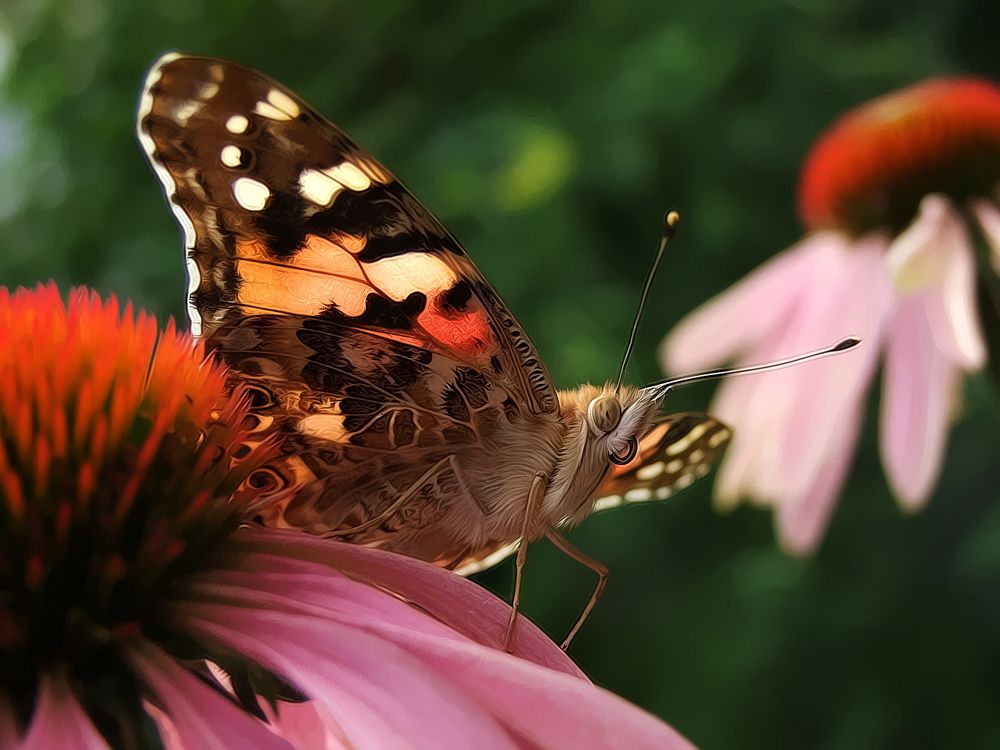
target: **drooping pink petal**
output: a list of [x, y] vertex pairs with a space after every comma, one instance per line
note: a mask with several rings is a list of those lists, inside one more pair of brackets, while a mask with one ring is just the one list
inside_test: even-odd
[[971, 202], [971, 207], [980, 225], [989, 245], [991, 253], [990, 255], [991, 263], [996, 273], [1000, 276], [1000, 209], [995, 203], [985, 200], [975, 200]]
[[[294, 613], [258, 610], [217, 603], [179, 604], [184, 618], [197, 635], [246, 654], [280, 674], [299, 673], [299, 688], [327, 705], [352, 742], [361, 746], [440, 747], [487, 747], [508, 746], [550, 748], [658, 748], [689, 747], [688, 743], [659, 720], [583, 680], [465, 640], [419, 632], [383, 618], [364, 618], [357, 623]], [[358, 724], [361, 702], [377, 714], [380, 706], [393, 705], [393, 710], [382, 714], [383, 726]], [[382, 688], [373, 694], [366, 680], [370, 677]], [[410, 712], [424, 719], [414, 726], [407, 719]], [[293, 664], [312, 666], [305, 673]]]
[[813, 258], [831, 244], [841, 245], [843, 241], [835, 233], [816, 233], [771, 259], [739, 282], [699, 307], [683, 319], [664, 340], [658, 353], [663, 371], [673, 374], [689, 373], [715, 365], [741, 352], [753, 351], [756, 346], [781, 327], [789, 311], [793, 309], [802, 292], [799, 280], [804, 273], [808, 274]]
[[853, 412], [845, 414], [840, 422], [835, 444], [828, 449], [828, 459], [814, 478], [813, 485], [799, 496], [783, 502], [778, 507], [775, 518], [777, 534], [782, 547], [790, 554], [805, 555], [814, 551], [820, 542], [853, 459], [862, 420], [859, 405]]
[[812, 489], [827, 463], [841, 453], [840, 438], [845, 417], [860, 407], [876, 370], [883, 333], [892, 302], [892, 289], [884, 263], [885, 239], [870, 235], [843, 251], [837, 268], [828, 270], [825, 283], [821, 278], [810, 290], [812, 302], [802, 310], [802, 322], [788, 347], [804, 351], [852, 335], [860, 336], [862, 342], [858, 349], [789, 369], [779, 374], [786, 385], [776, 408], [786, 410], [777, 442], [780, 467], [759, 477], [759, 486], [782, 502], [796, 503]]
[[976, 309], [976, 287], [974, 250], [964, 224], [946, 197], [930, 194], [923, 199], [918, 217], [893, 243], [887, 255], [897, 286], [903, 294], [919, 294], [926, 297], [926, 310], [937, 347], [962, 369], [977, 370], [985, 363], [986, 351]]
[[[385, 551], [329, 541], [280, 530], [245, 528], [232, 538], [242, 555], [258, 551], [295, 559], [310, 560], [352, 576], [367, 580], [413, 603], [453, 629], [482, 644], [502, 649], [509, 615], [509, 606], [475, 583], [425, 562]], [[514, 655], [580, 677], [584, 675], [567, 655], [525, 617], [520, 617], [515, 632]]]
[[888, 337], [881, 407], [880, 443], [883, 463], [890, 483], [901, 505], [907, 510], [916, 511], [925, 505], [937, 480], [943, 460], [957, 379], [956, 368], [937, 347], [922, 296], [911, 296], [898, 303]]
[[226, 750], [239, 747], [251, 747], [263, 750], [292, 750], [292, 746], [268, 730], [258, 721], [213, 690], [176, 663], [172, 658], [154, 646], [148, 644], [127, 653], [132, 666], [154, 693], [162, 711], [162, 715], [151, 713], [155, 720], [164, 715], [170, 720], [163, 728], [164, 738], [174, 750], [187, 750], [191, 748], [210, 750]]
[[[801, 243], [764, 266], [742, 282], [705, 305], [680, 324], [666, 339], [667, 366], [678, 367], [676, 361], [687, 356], [685, 351], [713, 351], [714, 327], [724, 328], [733, 339], [723, 356], [738, 348], [743, 352], [736, 364], [744, 365], [764, 362], [797, 353], [796, 332], [807, 319], [802, 310], [815, 307], [817, 289], [821, 294], [829, 275], [840, 269], [846, 239], [832, 233], [823, 233]], [[723, 382], [711, 407], [711, 412], [734, 427], [734, 436], [716, 483], [716, 501], [723, 508], [731, 506], [744, 497], [766, 502], [767, 498], [756, 478], [772, 474], [781, 464], [776, 440], [787, 416], [786, 389], [796, 374], [791, 371], [731, 379]], [[690, 370], [718, 363], [714, 359], [701, 362], [686, 362]], [[754, 321], [768, 319], [766, 336]], [[779, 272], [771, 272], [772, 264], [780, 264]], [[811, 349], [820, 346], [820, 342], [812, 342]]]
[[20, 746], [21, 750], [50, 750], [57, 748], [71, 750], [107, 750], [109, 746], [93, 725], [64, 680], [57, 676], [47, 675], [41, 679], [35, 711], [29, 729]]
[[719, 473], [716, 490], [721, 504], [745, 497], [765, 504], [796, 505], [811, 491], [827, 463], [839, 454], [844, 415], [856, 410], [873, 377], [887, 311], [891, 303], [892, 291], [882, 256], [888, 240], [877, 234], [852, 243], [846, 239], [813, 247], [809, 263], [796, 280], [801, 297], [768, 340], [760, 342], [739, 364], [768, 361], [828, 345], [850, 334], [862, 337], [862, 346], [848, 353], [780, 371], [724, 381], [710, 410], [734, 428], [734, 438]]

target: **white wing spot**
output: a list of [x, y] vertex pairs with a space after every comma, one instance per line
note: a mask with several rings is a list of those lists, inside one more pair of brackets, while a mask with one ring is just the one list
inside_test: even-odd
[[648, 500], [652, 497], [652, 492], [646, 488], [637, 488], [627, 491], [624, 496], [624, 499], [629, 502], [640, 502]]
[[301, 113], [301, 109], [293, 99], [283, 92], [277, 89], [272, 89], [268, 94], [268, 101], [271, 105], [285, 113], [291, 118], [298, 117]]
[[701, 462], [705, 455], [705, 451], [699, 448], [692, 450], [688, 458], [690, 463], [695, 464]]
[[249, 122], [248, 118], [242, 115], [232, 115], [227, 120], [225, 125], [227, 130], [231, 133], [236, 134], [241, 134], [245, 132], [249, 126]]
[[656, 499], [665, 499], [669, 498], [672, 494], [673, 490], [670, 486], [663, 486], [656, 489], [655, 494]]
[[691, 441], [696, 441], [704, 434], [708, 427], [706, 423], [702, 422], [694, 426], [690, 431], [686, 437]]
[[343, 189], [342, 185], [320, 171], [312, 169], [304, 169], [299, 176], [300, 193], [308, 200], [320, 206], [330, 206], [335, 195]]
[[673, 456], [683, 452], [688, 448], [692, 440], [691, 433], [687, 435], [675, 442], [666, 446], [665, 451], [667, 455]]
[[264, 208], [270, 196], [270, 190], [262, 183], [251, 178], [242, 177], [233, 182], [233, 193], [236, 200], [245, 210], [258, 211]]
[[639, 468], [636, 472], [636, 478], [642, 481], [647, 481], [653, 479], [663, 473], [665, 469], [665, 464], [662, 462], [658, 462]]
[[717, 447], [729, 439], [730, 435], [729, 430], [723, 429], [715, 433], [709, 437], [708, 442], [709, 446], [713, 448]]
[[213, 98], [220, 90], [219, 84], [214, 82], [209, 82], [202, 85], [199, 89], [197, 95], [200, 100], [207, 100]]
[[691, 473], [685, 473], [680, 476], [675, 483], [675, 487], [679, 490], [685, 489], [693, 483], [696, 477]]
[[360, 169], [354, 164], [348, 161], [344, 161], [340, 165], [324, 170], [326, 174], [346, 187], [354, 191], [360, 191], [365, 190], [371, 186], [371, 179]]
[[262, 101], [258, 101], [255, 105], [253, 112], [257, 114], [273, 120], [288, 120], [292, 119], [286, 113], [267, 102]]
[[234, 168], [240, 166], [242, 159], [242, 150], [237, 146], [231, 144], [223, 147], [220, 154], [220, 160], [225, 166]]
[[684, 462], [680, 459], [675, 459], [666, 464], [665, 469], [668, 474], [676, 474], [683, 468]]
[[338, 165], [321, 170], [307, 169], [303, 170], [299, 177], [300, 193], [308, 200], [318, 205], [325, 206], [331, 205], [336, 195], [345, 187], [353, 191], [361, 191], [370, 187], [372, 183], [371, 178], [353, 163], [346, 161]]
[[255, 106], [254, 112], [273, 120], [292, 120], [301, 113], [299, 106], [287, 95], [276, 89], [271, 89], [267, 97], [267, 101], [258, 101]]
[[174, 113], [175, 120], [182, 126], [186, 125], [192, 116], [194, 116], [204, 105], [203, 101], [194, 100], [190, 100], [178, 106]]
[[705, 476], [710, 470], [710, 466], [706, 463], [701, 463], [696, 466], [694, 470], [695, 474], [699, 477]]

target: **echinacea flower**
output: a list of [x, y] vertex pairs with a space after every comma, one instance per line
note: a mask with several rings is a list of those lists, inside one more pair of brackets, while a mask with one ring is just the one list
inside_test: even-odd
[[865, 397], [880, 361], [884, 367], [880, 431], [882, 460], [891, 487], [903, 510], [918, 511], [929, 499], [939, 474], [963, 374], [979, 371], [987, 356], [977, 314], [975, 233], [982, 232], [993, 246], [995, 267], [1000, 268], [1000, 89], [986, 80], [934, 79], [873, 101], [844, 116], [819, 139], [806, 161], [800, 182], [799, 210], [808, 232], [805, 238], [690, 315], [665, 339], [661, 352], [664, 367], [672, 372], [701, 369], [731, 358], [743, 363], [767, 361], [822, 346], [849, 334], [862, 337], [863, 347], [850, 354], [763, 376], [725, 382], [718, 391], [712, 412], [734, 426], [734, 438], [716, 482], [719, 505], [729, 507], [744, 498], [775, 506], [778, 535], [791, 552], [808, 552], [818, 544], [852, 460], [863, 416]]
[[155, 320], [79, 289], [64, 303], [54, 286], [0, 294], [0, 747], [7, 748], [361, 748], [690, 747], [663, 722], [590, 683], [557, 646], [526, 620], [519, 621], [514, 655], [500, 650], [510, 608], [459, 576], [404, 556], [247, 524], [254, 514], [253, 475], [274, 447], [246, 444], [247, 405], [238, 390], [228, 395], [225, 373], [171, 326], [158, 335]]

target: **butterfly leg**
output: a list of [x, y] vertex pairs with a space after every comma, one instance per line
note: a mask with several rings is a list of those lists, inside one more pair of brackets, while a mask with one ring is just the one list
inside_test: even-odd
[[551, 529], [545, 536], [559, 549], [573, 559], [597, 574], [598, 582], [589, 600], [577, 621], [561, 645], [562, 650], [567, 650], [569, 646], [587, 619], [603, 593], [609, 574], [608, 568], [599, 562], [591, 558], [570, 543], [566, 538]]
[[351, 536], [383, 523], [390, 518], [424, 485], [429, 481], [447, 465], [451, 463], [452, 456], [449, 456], [437, 462], [422, 475], [416, 481], [385, 509], [376, 516], [353, 527], [345, 529], [339, 529], [328, 533], [324, 536], [330, 538], [335, 538]]
[[524, 564], [525, 564], [529, 533], [535, 510], [544, 494], [546, 486], [545, 476], [537, 472], [530, 487], [521, 530], [520, 540], [515, 561], [515, 578], [510, 615], [505, 637], [504, 648], [510, 654], [513, 650], [513, 636], [518, 614]]

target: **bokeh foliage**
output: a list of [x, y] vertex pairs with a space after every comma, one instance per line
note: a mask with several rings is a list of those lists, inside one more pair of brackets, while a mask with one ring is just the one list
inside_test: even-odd
[[[636, 380], [657, 378], [654, 348], [672, 322], [802, 234], [793, 210], [797, 168], [812, 139], [839, 112], [877, 94], [932, 74], [974, 72], [1000, 79], [1000, 5], [990, 0], [883, 2], [816, 0], [722, 2], [418, 2], [414, 0], [241, 2], [216, 0], [9, 0], [0, 7], [0, 283], [10, 286], [50, 278], [128, 296], [162, 315], [184, 316], [180, 234], [133, 139], [134, 106], [145, 68], [166, 49], [223, 55], [264, 70], [300, 92], [391, 167], [461, 239], [525, 325], [561, 387], [612, 376], [665, 207], [677, 207], [685, 217], [650, 306], [631, 373]], [[609, 513], [589, 521], [571, 538], [613, 570], [609, 590], [573, 650], [592, 678], [652, 710], [704, 747], [1000, 747], [1000, 427], [1000, 408], [984, 376], [970, 381], [942, 481], [927, 513], [907, 518], [895, 508], [881, 475], [871, 418], [856, 466], [825, 543], [811, 560], [793, 560], [776, 549], [767, 513], [750, 508], [719, 518], [710, 509], [708, 480], [666, 504]], [[529, 552], [526, 611], [557, 636], [567, 628], [589, 592], [591, 577], [542, 542]], [[712, 392], [706, 386], [673, 397], [678, 408], [703, 408]], [[511, 571], [506, 567], [482, 577], [486, 584], [506, 593]]]

